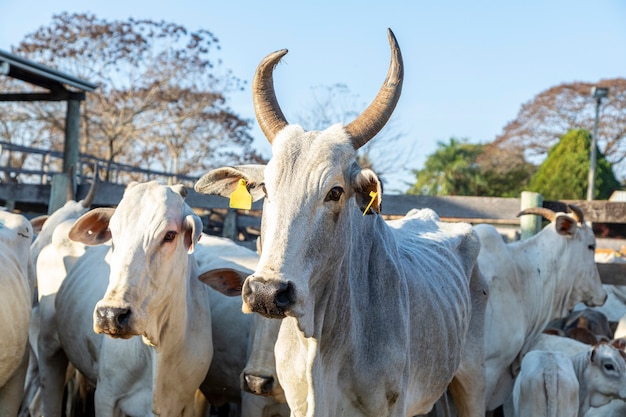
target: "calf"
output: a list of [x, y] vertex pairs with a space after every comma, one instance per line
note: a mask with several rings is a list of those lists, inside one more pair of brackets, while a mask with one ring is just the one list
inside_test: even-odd
[[516, 379], [513, 391], [513, 416], [518, 417], [569, 417], [584, 416], [591, 407], [605, 406], [614, 399], [626, 399], [626, 365], [624, 352], [606, 343], [601, 343], [570, 357], [561, 352], [531, 351], [523, 359], [520, 373]]

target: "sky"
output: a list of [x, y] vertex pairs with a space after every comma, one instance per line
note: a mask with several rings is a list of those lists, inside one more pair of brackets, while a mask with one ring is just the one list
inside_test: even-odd
[[[411, 170], [422, 168], [427, 157], [435, 151], [439, 142], [447, 142], [452, 137], [478, 143], [492, 142], [507, 123], [515, 119], [522, 105], [553, 86], [576, 81], [595, 83], [603, 79], [626, 77], [626, 1], [622, 0], [429, 1], [407, 0], [319, 0], [315, 1], [243, 0], [124, 0], [32, 0], [26, 1], [0, 0], [0, 49], [7, 51], [40, 27], [50, 25], [53, 15], [63, 12], [92, 13], [105, 20], [150, 19], [180, 24], [191, 30], [205, 29], [217, 36], [221, 49], [218, 53], [225, 69], [230, 69], [235, 76], [250, 82], [258, 63], [269, 53], [286, 47], [289, 51], [274, 72], [274, 82], [278, 100], [288, 122], [300, 121], [313, 107], [314, 87], [345, 84], [363, 108], [373, 100], [388, 71], [390, 54], [386, 31], [392, 29], [401, 48], [405, 69], [402, 94], [391, 121], [393, 132], [401, 135], [401, 139], [384, 152], [398, 152], [398, 163], [385, 172], [388, 192], [403, 192], [416, 180]], [[230, 95], [229, 105], [238, 114], [253, 121], [254, 145], [268, 159], [272, 150], [256, 124], [249, 85], [245, 91]]]

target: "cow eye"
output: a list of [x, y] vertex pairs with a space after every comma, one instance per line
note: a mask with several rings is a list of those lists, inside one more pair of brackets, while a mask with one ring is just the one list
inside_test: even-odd
[[589, 246], [588, 244], [588, 249], [591, 250], [595, 251], [595, 247], [596, 248], [594, 244], [590, 244]]
[[610, 371], [616, 370], [615, 369], [615, 368], [613, 364], [611, 363], [608, 363], [604, 364], [604, 366], [605, 370]]
[[333, 187], [328, 193], [326, 196], [324, 201], [339, 201], [340, 198], [344, 191], [341, 187]]
[[167, 231], [163, 239], [163, 242], [173, 242], [177, 235], [177, 232], [173, 231]]

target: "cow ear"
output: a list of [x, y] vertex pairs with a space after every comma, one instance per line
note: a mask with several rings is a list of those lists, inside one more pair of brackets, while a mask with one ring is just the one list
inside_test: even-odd
[[555, 220], [555, 227], [558, 234], [565, 236], [573, 236], [577, 229], [577, 222], [571, 217], [567, 215], [563, 214], [558, 214]]
[[245, 180], [247, 189], [252, 196], [253, 201], [257, 201], [263, 198], [265, 194], [263, 187], [265, 165], [240, 165], [242, 166], [224, 167], [210, 171], [201, 177], [196, 183], [194, 187], [195, 191], [205, 194], [213, 195], [217, 195], [228, 198], [237, 187], [240, 179]]
[[30, 222], [33, 228], [33, 232], [36, 234], [40, 233], [45, 223], [48, 219], [51, 216], [47, 215], [40, 215], [42, 216], [38, 216], [31, 219]]
[[230, 268], [220, 268], [201, 273], [198, 277], [200, 281], [208, 285], [215, 290], [227, 296], [241, 296], [242, 286], [249, 273]]
[[362, 169], [353, 176], [353, 191], [354, 189], [356, 203], [360, 211], [369, 214], [380, 213], [382, 209], [382, 188], [380, 180], [374, 172], [370, 169]]
[[203, 230], [202, 220], [191, 210], [191, 208], [186, 207], [185, 217], [183, 221], [183, 225], [185, 244], [188, 250], [188, 253], [193, 253], [196, 244], [200, 238]]
[[68, 236], [71, 240], [88, 245], [98, 245], [106, 242], [111, 239], [111, 234], [109, 228], [109, 224], [111, 217], [116, 210], [113, 208], [96, 208], [82, 215], [73, 225], [68, 234]]

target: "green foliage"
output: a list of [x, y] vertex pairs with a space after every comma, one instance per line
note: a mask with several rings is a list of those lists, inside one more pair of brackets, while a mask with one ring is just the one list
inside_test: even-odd
[[[559, 142], [551, 148], [546, 159], [532, 178], [529, 185], [529, 190], [540, 193], [547, 200], [570, 199], [581, 200], [586, 198], [590, 160], [591, 138], [590, 133], [584, 129], [575, 129], [562, 136]], [[608, 199], [614, 190], [619, 189], [620, 185], [613, 172], [611, 165], [596, 148], [597, 155], [594, 199]]]
[[455, 138], [451, 138], [448, 144], [438, 141], [438, 147], [434, 154], [428, 156], [423, 170], [414, 170], [417, 181], [407, 192], [407, 194], [438, 195], [478, 195], [478, 191], [484, 181], [476, 163], [476, 158], [482, 151], [482, 145], [470, 144], [465, 140], [459, 140]]
[[437, 150], [427, 158], [423, 169], [413, 171], [416, 176], [416, 183], [408, 190], [406, 194], [431, 195], [451, 195], [505, 197], [517, 197], [526, 187], [535, 167], [531, 164], [514, 160], [504, 151], [499, 152], [498, 158], [493, 157], [493, 148], [489, 158], [484, 154], [487, 149], [485, 145], [467, 143], [467, 141], [451, 138], [448, 144], [439, 141]]

